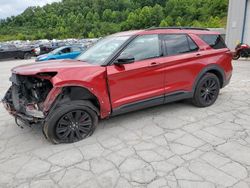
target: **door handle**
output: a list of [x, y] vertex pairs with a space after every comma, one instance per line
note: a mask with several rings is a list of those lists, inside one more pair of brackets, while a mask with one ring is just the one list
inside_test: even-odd
[[153, 61], [150, 65], [150, 67], [154, 67], [160, 65], [160, 63], [154, 62]]
[[197, 57], [201, 56], [201, 54], [199, 53], [197, 53], [196, 56]]

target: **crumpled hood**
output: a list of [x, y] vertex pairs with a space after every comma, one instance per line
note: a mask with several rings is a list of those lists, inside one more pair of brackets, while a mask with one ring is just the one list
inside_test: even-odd
[[57, 72], [61, 70], [61, 69], [72, 68], [76, 68], [89, 67], [94, 66], [85, 62], [74, 60], [52, 60], [54, 61], [50, 61], [41, 63], [35, 63], [19, 66], [16, 67], [12, 69], [12, 72], [16, 74], [25, 75], [34, 75], [38, 73], [45, 72]]

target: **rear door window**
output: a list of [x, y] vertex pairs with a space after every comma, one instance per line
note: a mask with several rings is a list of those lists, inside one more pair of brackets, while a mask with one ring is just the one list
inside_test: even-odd
[[198, 46], [195, 43], [190, 37], [184, 34], [169, 34], [167, 35], [162, 35], [163, 44], [165, 53], [165, 55], [169, 56], [182, 54], [194, 52], [199, 50]]
[[220, 49], [227, 48], [227, 47], [223, 39], [220, 35], [214, 35], [210, 34], [208, 35], [199, 35], [199, 37], [211, 47], [214, 49]]

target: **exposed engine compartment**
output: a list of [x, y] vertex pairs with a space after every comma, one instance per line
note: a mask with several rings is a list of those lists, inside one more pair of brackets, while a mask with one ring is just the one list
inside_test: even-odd
[[12, 83], [12, 85], [8, 91], [4, 99], [10, 106], [9, 107], [19, 113], [27, 115], [31, 117], [40, 118], [44, 118], [44, 116], [42, 108], [42, 104], [53, 87], [51, 83], [48, 79], [44, 79], [38, 76], [24, 76], [20, 75], [12, 74], [10, 80]]

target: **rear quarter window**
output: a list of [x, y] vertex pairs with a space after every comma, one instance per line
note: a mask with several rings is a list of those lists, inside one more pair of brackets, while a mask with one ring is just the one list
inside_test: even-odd
[[211, 47], [214, 49], [220, 49], [227, 48], [227, 47], [222, 37], [220, 36], [222, 35], [214, 35], [211, 34], [207, 35], [199, 35], [199, 37]]
[[199, 48], [190, 37], [184, 34], [165, 34], [161, 36], [164, 44], [164, 49], [167, 56], [178, 55], [182, 54], [195, 52], [199, 50]]

